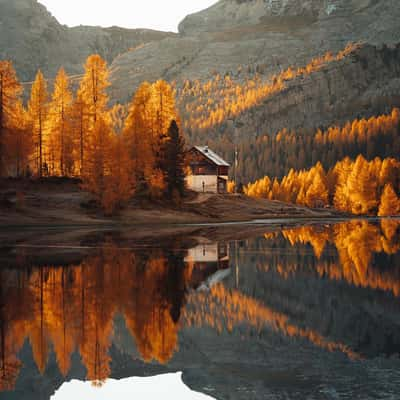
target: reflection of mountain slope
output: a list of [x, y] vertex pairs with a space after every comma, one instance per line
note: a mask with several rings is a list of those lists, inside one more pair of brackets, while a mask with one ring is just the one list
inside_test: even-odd
[[[399, 322], [400, 305], [395, 295], [399, 279], [399, 252], [391, 254], [399, 242], [395, 235], [391, 239], [384, 235], [378, 226], [355, 221], [347, 224], [323, 228], [319, 227], [304, 228], [297, 230], [284, 231], [284, 237], [291, 237], [290, 243], [281, 235], [274, 237], [267, 234], [268, 240], [253, 240], [240, 254], [240, 288], [244, 293], [262, 301], [267, 306], [278, 312], [286, 314], [295, 325], [313, 330], [335, 342], [341, 342], [366, 356], [375, 356], [379, 354], [396, 354], [400, 351]], [[369, 264], [360, 269], [362, 263], [345, 265], [346, 258], [342, 258], [333, 245], [326, 242], [326, 246], [319, 259], [314, 254], [314, 246], [319, 254], [320, 245], [313, 241], [313, 246], [305, 244], [310, 242], [310, 238], [316, 238], [321, 229], [321, 244], [329, 237], [335, 237], [341, 243], [346, 243], [346, 237], [353, 236], [358, 255], [354, 260], [371, 260]], [[387, 255], [384, 251], [374, 255], [374, 251], [383, 239], [392, 243], [384, 248], [392, 250]], [[362, 237], [368, 242], [379, 243], [372, 246], [363, 246]], [[371, 239], [366, 233], [380, 233]], [[328, 270], [329, 274], [322, 270], [322, 265]], [[311, 231], [306, 240], [307, 229]], [[335, 274], [340, 273], [340, 281]], [[364, 256], [359, 255], [364, 251]]]
[[184, 316], [185, 325], [190, 326], [210, 326], [221, 332], [225, 329], [230, 332], [237, 326], [241, 325], [245, 326], [249, 325], [260, 331], [267, 326], [273, 330], [289, 337], [303, 338], [309, 341], [316, 346], [331, 351], [341, 351], [349, 357], [353, 359], [359, 358], [359, 355], [342, 343], [333, 342], [316, 332], [306, 328], [301, 328], [291, 323], [288, 317], [284, 314], [275, 311], [263, 305], [262, 303], [235, 290], [226, 290], [222, 284], [213, 288], [210, 294], [198, 294], [190, 300], [191, 304]]
[[[183, 380], [193, 388], [221, 398], [241, 399], [270, 397], [303, 398], [318, 397], [323, 389], [335, 388], [348, 399], [359, 382], [364, 382], [362, 391], [376, 396], [391, 393], [400, 382], [400, 364], [396, 358], [374, 360], [375, 356], [382, 353], [392, 354], [396, 350], [400, 311], [398, 302], [392, 293], [357, 288], [346, 283], [323, 278], [311, 268], [321, 262], [341, 263], [330, 241], [330, 228], [313, 228], [312, 236], [313, 247], [308, 245], [307, 230], [301, 230], [301, 243], [292, 235], [293, 247], [281, 234], [267, 235], [268, 239], [250, 239], [234, 245], [238, 247], [231, 255], [239, 253], [237, 274], [206, 292], [192, 290], [195, 282], [208, 279], [207, 271], [213, 270], [220, 261], [225, 266], [228, 248], [211, 244], [209, 255], [202, 246], [188, 253], [185, 245], [177, 241], [172, 244], [138, 245], [136, 249], [118, 248], [110, 242], [106, 242], [74, 265], [51, 266], [39, 265], [31, 255], [19, 256], [19, 268], [0, 269], [0, 332], [1, 337], [0, 372], [3, 388], [12, 388], [18, 376], [15, 392], [0, 392], [0, 400], [45, 399], [67, 378], [91, 379], [100, 384], [107, 377], [145, 376], [180, 370], [184, 371]], [[305, 265], [286, 275], [276, 269], [276, 260], [283, 265]], [[392, 226], [385, 226], [385, 238], [395, 243], [395, 232]], [[354, 224], [349, 231], [376, 232], [360, 224]], [[200, 262], [202, 274], [193, 270], [195, 262]], [[314, 256], [313, 246], [320, 256], [320, 261]], [[346, 232], [342, 226], [332, 231]], [[190, 253], [193, 261], [186, 259]], [[237, 284], [239, 289], [229, 289]]]

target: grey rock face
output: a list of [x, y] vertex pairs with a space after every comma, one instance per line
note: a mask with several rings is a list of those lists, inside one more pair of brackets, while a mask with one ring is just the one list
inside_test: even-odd
[[187, 16], [182, 22], [179, 27], [179, 31], [183, 34], [195, 34], [199, 32], [214, 32], [241, 26], [261, 24], [268, 25], [270, 18], [292, 17], [304, 22], [308, 20], [321, 20], [329, 18], [346, 17], [360, 13], [367, 9], [382, 8], [390, 2], [383, 0], [283, 0], [221, 0], [213, 6], [201, 12]]
[[0, 59], [12, 59], [21, 80], [31, 80], [39, 68], [49, 77], [53, 77], [60, 66], [64, 66], [69, 74], [82, 73], [82, 65], [89, 54], [94, 53], [99, 53], [110, 62], [119, 54], [136, 47], [141, 44], [175, 35], [174, 34], [142, 29], [132, 30], [115, 27], [106, 28], [79, 26], [72, 29], [62, 25], [48, 12], [46, 8], [35, 0], [0, 0]]
[[[113, 62], [113, 82], [118, 86], [114, 94], [119, 99], [125, 100], [129, 98], [139, 83], [153, 75], [169, 80], [174, 80], [179, 84], [186, 79], [208, 79], [216, 72], [223, 74], [236, 71], [240, 67], [263, 65], [264, 73], [268, 76], [290, 66], [302, 66], [315, 56], [321, 55], [328, 51], [336, 52], [344, 48], [348, 42], [362, 42], [375, 45], [394, 44], [400, 41], [400, 9], [396, 0], [226, 0], [221, 0], [210, 8], [185, 18], [179, 26], [180, 36], [163, 40], [159, 43], [153, 42], [135, 50], [127, 52]], [[138, 73], [138, 67], [146, 72]]]
[[81, 26], [74, 28], [63, 27], [37, 0], [0, 0], [0, 59], [12, 59], [22, 80], [31, 80], [39, 67], [52, 78], [62, 64], [71, 75], [81, 73], [85, 58], [92, 53], [100, 53], [111, 65], [111, 99], [124, 102], [130, 99], [139, 84], [145, 80], [154, 81], [161, 78], [176, 82], [178, 87], [187, 79], [208, 80], [215, 74], [235, 73], [240, 67], [256, 70], [260, 65], [265, 78], [290, 66], [304, 66], [313, 58], [329, 51], [336, 52], [344, 48], [348, 42], [362, 41], [366, 46], [361, 60], [346, 60], [304, 80], [292, 82], [285, 91], [268, 100], [248, 116], [241, 116], [254, 132], [268, 131], [272, 132], [283, 127], [314, 126], [357, 116], [358, 111], [367, 114], [379, 110], [385, 105], [397, 104], [395, 91], [399, 88], [398, 57], [391, 55], [388, 60], [386, 50], [378, 50], [383, 44], [393, 46], [400, 41], [400, 8], [397, 0], [222, 0], [205, 10], [185, 18], [180, 25], [180, 35], [146, 30], [128, 30], [115, 27], [107, 28]]

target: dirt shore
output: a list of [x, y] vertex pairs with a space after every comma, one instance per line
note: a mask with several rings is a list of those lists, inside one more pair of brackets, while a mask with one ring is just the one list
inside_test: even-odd
[[112, 218], [107, 218], [97, 209], [90, 206], [90, 194], [81, 190], [78, 182], [73, 180], [53, 179], [55, 180], [35, 181], [2, 180], [0, 188], [0, 228], [43, 227], [94, 227], [146, 225], [206, 224], [260, 220], [299, 219], [319, 219], [340, 217], [335, 211], [323, 209], [317, 210], [261, 199], [253, 199], [243, 195], [225, 195], [197, 194], [191, 193], [179, 207], [158, 202], [132, 201], [116, 216]]

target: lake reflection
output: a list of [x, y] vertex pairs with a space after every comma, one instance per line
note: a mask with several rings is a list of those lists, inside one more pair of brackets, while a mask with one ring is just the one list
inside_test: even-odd
[[130, 237], [129, 233], [85, 234], [68, 244], [55, 242], [49, 247], [24, 239], [0, 251], [0, 399], [48, 399], [63, 382], [72, 379], [89, 380], [100, 387], [109, 377], [116, 379], [179, 371], [183, 371], [183, 380], [193, 389], [221, 399], [306, 398], [372, 398], [397, 395], [400, 388], [400, 222], [387, 220], [375, 223], [362, 220], [332, 225], [324, 224], [274, 229], [259, 227], [242, 232], [231, 232], [202, 229], [145, 240]]

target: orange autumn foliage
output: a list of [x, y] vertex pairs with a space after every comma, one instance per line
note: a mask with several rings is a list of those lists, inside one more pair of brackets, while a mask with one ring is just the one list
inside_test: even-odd
[[379, 207], [378, 216], [384, 217], [387, 216], [395, 216], [400, 215], [400, 198], [396, 194], [391, 184], [390, 183], [385, 185], [381, 198]]
[[74, 174], [75, 169], [74, 142], [73, 131], [71, 122], [72, 102], [72, 93], [70, 89], [70, 84], [69, 79], [63, 68], [61, 68], [56, 78], [54, 85], [54, 89], [49, 107], [49, 113], [47, 121], [47, 133], [48, 137], [46, 147], [47, 164], [49, 165], [49, 173], [52, 175], [70, 176]]
[[40, 177], [49, 173], [48, 166], [46, 162], [45, 147], [47, 145], [48, 139], [46, 132], [46, 118], [47, 120], [49, 110], [48, 105], [48, 98], [49, 96], [47, 86], [47, 82], [39, 69], [32, 87], [30, 99], [28, 105], [28, 113], [32, 126], [32, 134], [35, 146], [34, 165], [38, 175]]
[[175, 103], [175, 94], [171, 86], [164, 81], [158, 81], [151, 85], [146, 82], [139, 87], [131, 102], [123, 131], [124, 138], [129, 147], [135, 178], [139, 188], [147, 187], [150, 197], [157, 198], [161, 197], [165, 189], [164, 174], [160, 167], [160, 160], [159, 158], [160, 150], [165, 139], [172, 121], [179, 121]]
[[0, 61], [0, 177], [3, 176], [6, 166], [7, 142], [6, 136], [10, 128], [12, 128], [16, 119], [18, 117], [15, 112], [15, 108], [20, 98], [22, 88], [18, 80], [14, 69], [10, 61]]
[[[389, 202], [393, 215], [398, 215], [397, 198], [393, 188], [400, 191], [400, 162], [392, 158], [384, 159], [376, 158], [369, 162], [360, 155], [354, 162], [348, 158], [338, 162], [326, 173], [320, 162], [309, 170], [294, 171], [293, 169], [280, 181], [267, 177], [245, 186], [244, 191], [248, 196], [265, 198], [312, 207], [321, 207], [332, 205], [338, 210], [358, 215], [365, 214], [372, 214], [377, 215], [379, 206]], [[388, 184], [392, 189], [393, 193], [389, 194], [390, 189], [384, 189]]]
[[244, 82], [234, 82], [229, 74], [223, 78], [219, 74], [212, 80], [203, 83], [198, 80], [192, 82], [187, 80], [178, 94], [179, 98], [179, 106], [184, 117], [186, 129], [195, 129], [203, 131], [221, 124], [237, 116], [246, 110], [259, 104], [264, 100], [288, 87], [286, 82], [301, 76], [306, 76], [322, 69], [330, 62], [341, 60], [356, 50], [360, 44], [349, 43], [346, 48], [335, 55], [329, 52], [310, 61], [308, 65], [296, 69], [290, 68], [265, 80], [258, 75], [253, 79], [248, 79]]

